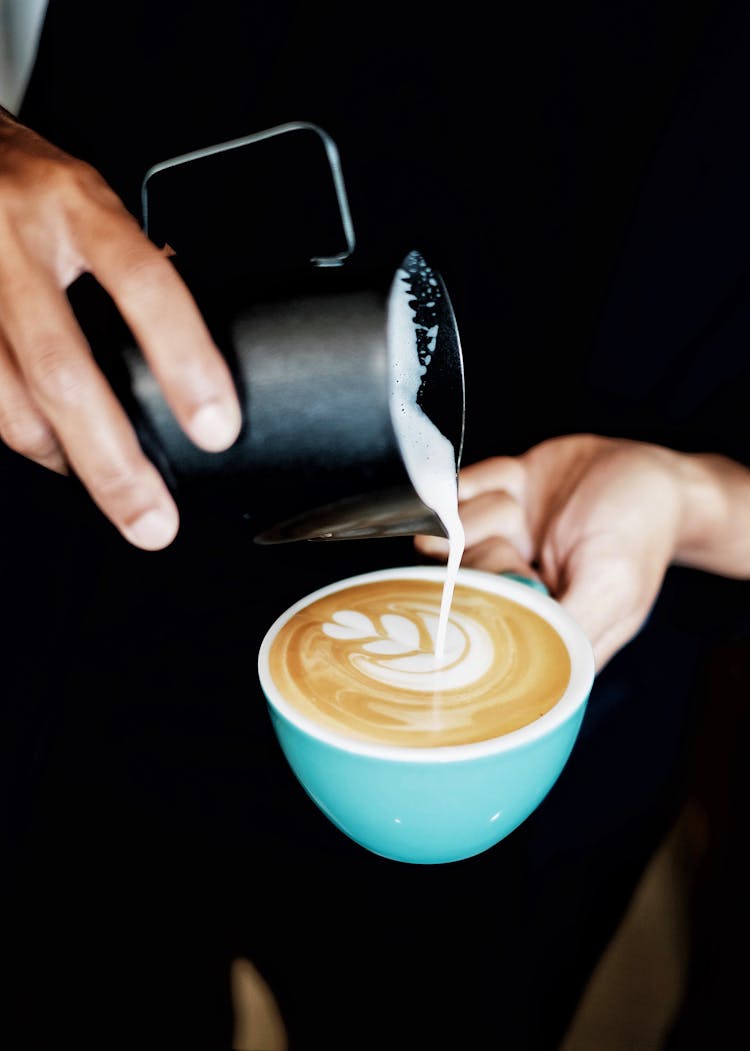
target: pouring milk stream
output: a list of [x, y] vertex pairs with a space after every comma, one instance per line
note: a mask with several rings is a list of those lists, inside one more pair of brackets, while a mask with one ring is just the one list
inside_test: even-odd
[[[445, 529], [449, 544], [449, 550], [438, 625], [435, 641], [435, 660], [443, 658], [450, 611], [457, 573], [464, 552], [465, 536], [459, 515], [456, 476], [456, 454], [452, 442], [443, 435], [418, 404], [418, 392], [437, 338], [437, 325], [430, 329], [421, 329], [416, 323], [409, 290], [409, 275], [403, 270], [398, 270], [390, 294], [388, 332], [390, 375], [391, 379], [390, 400], [391, 419], [399, 442], [407, 472], [420, 499], [435, 512]], [[426, 342], [428, 356], [423, 364], [420, 360], [417, 344], [418, 331]], [[427, 280], [434, 287], [436, 298], [443, 294], [436, 278], [430, 275]]]

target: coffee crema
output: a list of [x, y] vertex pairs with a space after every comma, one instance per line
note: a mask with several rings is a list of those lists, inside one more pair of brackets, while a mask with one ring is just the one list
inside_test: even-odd
[[490, 739], [514, 731], [544, 715], [560, 700], [570, 680], [571, 664], [568, 651], [558, 632], [540, 614], [507, 597], [459, 582], [454, 589], [443, 655], [436, 659], [435, 648], [443, 588], [437, 581], [391, 578], [354, 585], [319, 598], [294, 613], [281, 627], [269, 650], [269, 667], [275, 684], [290, 705], [312, 720], [350, 737], [411, 748], [458, 745]]

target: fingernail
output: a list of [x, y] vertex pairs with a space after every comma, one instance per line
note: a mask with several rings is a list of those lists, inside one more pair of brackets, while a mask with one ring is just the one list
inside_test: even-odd
[[216, 401], [204, 404], [193, 416], [189, 425], [190, 433], [195, 443], [208, 451], [221, 451], [229, 447], [235, 440], [239, 432], [241, 424], [241, 416], [238, 408], [231, 403], [227, 404]]
[[148, 550], [157, 550], [167, 546], [172, 540], [176, 532], [177, 523], [174, 515], [159, 509], [152, 509], [145, 512], [126, 527], [123, 531], [129, 540], [138, 546]]

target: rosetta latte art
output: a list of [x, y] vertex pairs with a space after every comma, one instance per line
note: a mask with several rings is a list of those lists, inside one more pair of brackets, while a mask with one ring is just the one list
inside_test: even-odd
[[287, 701], [311, 719], [349, 736], [390, 744], [421, 747], [462, 744], [495, 737], [523, 726], [547, 712], [563, 694], [570, 678], [570, 659], [563, 641], [553, 627], [537, 613], [508, 598], [462, 584], [455, 589], [442, 657], [434, 656], [442, 589], [435, 581], [404, 578], [358, 584], [316, 600], [295, 613], [280, 630], [269, 652], [272, 677]]
[[435, 654], [440, 608], [423, 606], [410, 609], [408, 613], [385, 614], [378, 619], [378, 626], [366, 615], [355, 610], [343, 609], [335, 612], [331, 622], [322, 626], [323, 632], [330, 638], [360, 643], [361, 651], [350, 650], [346, 657], [359, 672], [382, 684], [400, 689], [433, 693], [467, 687], [488, 671], [493, 659], [493, 641], [479, 622], [454, 611], [450, 617], [442, 656], [438, 659]]

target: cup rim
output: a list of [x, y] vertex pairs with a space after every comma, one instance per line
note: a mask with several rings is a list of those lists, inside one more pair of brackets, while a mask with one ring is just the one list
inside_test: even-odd
[[559, 633], [568, 651], [571, 661], [571, 676], [563, 695], [552, 708], [529, 724], [499, 736], [465, 744], [420, 746], [396, 745], [355, 738], [318, 723], [301, 713], [287, 701], [272, 679], [268, 659], [272, 642], [280, 628], [299, 610], [320, 598], [368, 581], [395, 579], [425, 579], [443, 583], [446, 571], [445, 566], [414, 565], [379, 569], [339, 579], [306, 594], [286, 608], [267, 629], [259, 647], [257, 666], [260, 684], [268, 705], [287, 721], [308, 735], [337, 749], [376, 758], [404, 762], [454, 762], [479, 758], [517, 749], [544, 737], [580, 711], [586, 705], [595, 677], [595, 663], [592, 645], [581, 627], [557, 600], [536, 588], [512, 578], [468, 567], [460, 567], [456, 581], [512, 599], [544, 617]]

